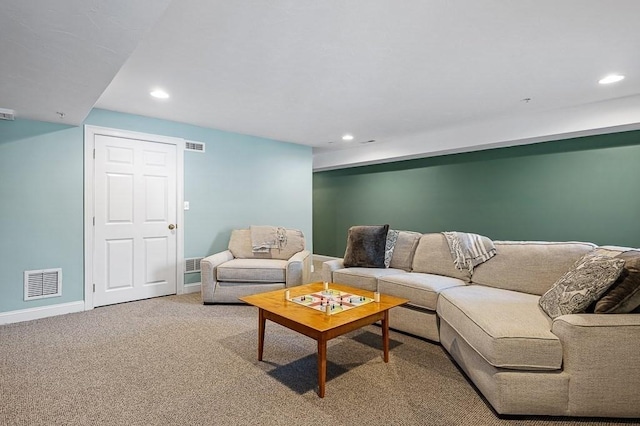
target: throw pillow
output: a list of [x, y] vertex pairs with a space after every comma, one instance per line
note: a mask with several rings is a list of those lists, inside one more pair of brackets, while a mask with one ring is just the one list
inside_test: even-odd
[[393, 254], [399, 235], [399, 231], [395, 230], [388, 230], [386, 241], [385, 251], [385, 255], [384, 264], [385, 268], [389, 268]]
[[390, 263], [390, 268], [401, 269], [410, 272], [412, 269], [414, 254], [419, 241], [422, 234], [420, 233], [409, 231], [399, 231], [396, 243], [392, 255]]
[[564, 274], [539, 300], [540, 307], [553, 319], [561, 315], [585, 312], [589, 305], [600, 298], [603, 293], [614, 283], [621, 273], [625, 262], [623, 259], [598, 256], [587, 254], [577, 262], [573, 269]]
[[621, 274], [614, 284], [609, 288], [595, 305], [594, 313], [630, 313], [640, 306], [640, 251], [628, 251], [618, 255], [617, 258], [625, 260], [624, 268]]
[[385, 249], [389, 224], [378, 226], [354, 226], [349, 229], [348, 234], [347, 246], [343, 262], [345, 267], [360, 267], [381, 268], [385, 268]]

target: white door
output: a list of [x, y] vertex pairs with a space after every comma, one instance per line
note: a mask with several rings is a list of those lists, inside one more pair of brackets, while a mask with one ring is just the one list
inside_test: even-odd
[[177, 250], [176, 220], [177, 216], [177, 188], [176, 145], [113, 136], [95, 135], [94, 198], [94, 271], [93, 275], [95, 287], [94, 306], [99, 306], [171, 294], [176, 294]]

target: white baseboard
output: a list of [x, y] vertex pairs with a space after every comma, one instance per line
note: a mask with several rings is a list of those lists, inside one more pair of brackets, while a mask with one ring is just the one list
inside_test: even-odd
[[39, 319], [54, 316], [72, 313], [83, 312], [85, 309], [85, 305], [84, 301], [78, 301], [76, 302], [72, 302], [46, 306], [31, 308], [0, 313], [0, 325]]
[[195, 293], [201, 291], [201, 284], [202, 283], [198, 282], [196, 283], [184, 284], [183, 289], [183, 294]]

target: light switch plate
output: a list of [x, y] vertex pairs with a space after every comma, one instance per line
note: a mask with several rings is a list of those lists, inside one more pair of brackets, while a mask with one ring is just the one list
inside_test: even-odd
[[190, 209], [190, 205], [188, 201], [184, 201], [184, 210], [188, 210]]

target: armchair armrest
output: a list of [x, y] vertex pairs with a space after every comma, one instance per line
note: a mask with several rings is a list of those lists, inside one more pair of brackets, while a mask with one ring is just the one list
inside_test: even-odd
[[[563, 370], [570, 374], [569, 389], [569, 413], [579, 409], [582, 415], [590, 415], [628, 417], [637, 414], [637, 408], [640, 404], [640, 395], [637, 391], [640, 387], [640, 353], [639, 349], [640, 335], [640, 314], [575, 314], [560, 316], [553, 321], [552, 332], [560, 338], [563, 350]], [[588, 390], [598, 386], [598, 399], [594, 398]]]
[[344, 268], [344, 264], [343, 259], [339, 258], [341, 259], [336, 259], [324, 262], [322, 266], [322, 277], [324, 282], [333, 282], [333, 271]]
[[215, 287], [217, 283], [217, 275], [216, 268], [221, 264], [234, 258], [233, 254], [228, 250], [214, 254], [201, 260], [201, 292], [203, 303], [213, 303], [213, 296]]
[[286, 276], [286, 287], [291, 287], [303, 284], [309, 282], [310, 278], [311, 262], [311, 254], [309, 250], [304, 250], [295, 254], [287, 261]]

